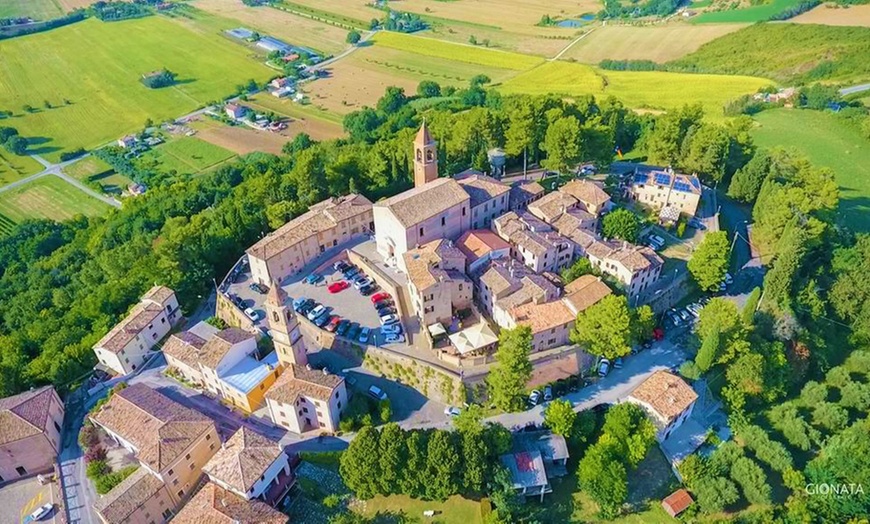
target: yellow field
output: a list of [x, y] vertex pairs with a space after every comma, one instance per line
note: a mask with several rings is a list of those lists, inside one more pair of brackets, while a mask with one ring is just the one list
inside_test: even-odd
[[847, 7], [829, 7], [826, 3], [813, 9], [787, 21], [793, 23], [819, 24], [837, 26], [853, 26], [870, 27], [870, 4], [858, 5]]
[[499, 89], [506, 93], [519, 93], [536, 94], [559, 93], [571, 96], [591, 94], [598, 96], [612, 95], [621, 100], [629, 107], [636, 109], [670, 109], [693, 103], [700, 102], [711, 119], [724, 119], [722, 108], [725, 102], [743, 94], [753, 93], [763, 86], [769, 85], [772, 81], [761, 78], [741, 76], [709, 75], [658, 72], [627, 72], [605, 71], [579, 64], [560, 62], [548, 62], [508, 81]]
[[605, 59], [624, 60], [651, 60], [660, 63], [679, 58], [697, 50], [701, 45], [746, 26], [746, 24], [700, 24], [675, 23], [658, 26], [596, 26], [591, 33], [575, 44], [562, 58], [572, 58], [584, 63], [597, 64]]
[[222, 30], [242, 26], [279, 38], [289, 43], [313, 48], [327, 54], [336, 54], [346, 47], [345, 41], [347, 30], [268, 7], [247, 7], [238, 0], [195, 0], [193, 6], [223, 19], [219, 23]]
[[444, 59], [491, 67], [524, 71], [543, 62], [540, 58], [504, 51], [488, 49], [476, 46], [456, 44], [419, 36], [389, 32], [379, 32], [373, 39], [376, 45], [415, 53], [419, 55]]

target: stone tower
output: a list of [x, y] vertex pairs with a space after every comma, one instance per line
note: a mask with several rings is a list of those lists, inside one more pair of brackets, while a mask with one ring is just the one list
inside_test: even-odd
[[415, 187], [419, 187], [438, 178], [437, 144], [431, 135], [424, 121], [416, 136], [414, 143], [414, 177]]
[[272, 335], [279, 362], [286, 366], [293, 364], [304, 366], [308, 364], [307, 354], [298, 321], [292, 308], [286, 304], [288, 297], [278, 282], [274, 282], [267, 295], [264, 305], [266, 312], [268, 324]]

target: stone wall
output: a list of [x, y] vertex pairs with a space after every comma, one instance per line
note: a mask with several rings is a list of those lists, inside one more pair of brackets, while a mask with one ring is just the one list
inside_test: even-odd
[[221, 293], [217, 293], [215, 316], [221, 319], [230, 326], [239, 328], [254, 333], [259, 332], [252, 321], [228, 298]]

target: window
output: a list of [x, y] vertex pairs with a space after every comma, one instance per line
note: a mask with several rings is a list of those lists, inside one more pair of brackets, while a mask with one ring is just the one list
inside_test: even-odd
[[303, 410], [303, 412], [307, 414], [308, 412], [309, 414], [309, 411], [307, 407], [304, 407]]
[[191, 456], [189, 453], [187, 455], [186, 453], [185, 460], [190, 460]]
[[182, 498], [184, 494], [184, 492], [183, 490], [179, 490], [177, 493], [177, 496], [180, 498]]
[[150, 516], [150, 512], [146, 512], [144, 516], [145, 518], [149, 518]]
[[24, 467], [20, 466], [18, 467], [16, 467], [16, 472], [21, 476], [23, 476], [27, 474], [27, 470]]
[[337, 390], [335, 393], [335, 398], [338, 399], [339, 397], [339, 393]]
[[419, 229], [419, 235], [422, 236], [424, 235], [424, 229], [425, 228], [421, 227]]
[[[340, 400], [337, 404], [338, 409], [340, 410], [341, 408], [341, 404]], [[1, 483], [3, 481], [1, 480], [0, 480]]]
[[281, 418], [285, 418], [286, 416], [284, 412], [283, 411], [279, 411], [279, 415]]
[[164, 318], [166, 317], [162, 318], [161, 319], [161, 323], [164, 324], [165, 324], [166, 319]]
[[208, 435], [207, 433], [206, 438], [207, 441], [211, 439], [211, 435], [209, 433]]
[[190, 463], [189, 465], [189, 469], [192, 470], [194, 469], [195, 465], [194, 463]]
[[466, 209], [464, 206], [461, 211], [461, 215], [464, 216], [466, 216]]
[[325, 424], [322, 422], [320, 422], [319, 425], [321, 427], [325, 427]]
[[323, 416], [322, 412], [318, 411], [316, 412], [318, 417], [323, 417]]
[[[171, 510], [167, 509], [162, 514], [162, 518], [163, 516], [164, 520], [168, 520], [169, 518], [172, 514]], [[162, 505], [162, 501], [161, 499], [161, 503]]]
[[59, 424], [55, 421], [53, 421], [53, 423], [57, 431], [60, 432], [61, 430], [61, 428]]
[[172, 476], [174, 474], [174, 470], [172, 469], [171, 469], [167, 472], [168, 474], [168, 475]]
[[178, 479], [176, 478], [177, 479], [173, 479], [173, 485], [177, 485], [178, 483]]
[[214, 450], [215, 446], [215, 444], [213, 443], [209, 445], [209, 449], [212, 450]]

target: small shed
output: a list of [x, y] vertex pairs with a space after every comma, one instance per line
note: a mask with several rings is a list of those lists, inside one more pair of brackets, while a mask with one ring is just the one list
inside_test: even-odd
[[687, 509], [694, 501], [686, 489], [680, 489], [671, 494], [662, 501], [662, 507], [670, 516], [675, 517]]

